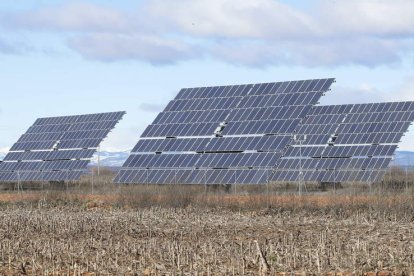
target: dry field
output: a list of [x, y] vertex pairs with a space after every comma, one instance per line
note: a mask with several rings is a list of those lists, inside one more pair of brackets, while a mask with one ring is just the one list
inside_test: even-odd
[[291, 273], [323, 274], [332, 273], [385, 275], [392, 274], [412, 275], [414, 260], [414, 197], [411, 193], [343, 195], [334, 195], [330, 193], [299, 197], [294, 195], [232, 194], [213, 192], [202, 193], [190, 187], [169, 189], [145, 187], [125, 187], [109, 193], [104, 192], [91, 194], [68, 191], [11, 192], [0, 194], [0, 274], [9, 275], [240, 275], [273, 275], [280, 272]]

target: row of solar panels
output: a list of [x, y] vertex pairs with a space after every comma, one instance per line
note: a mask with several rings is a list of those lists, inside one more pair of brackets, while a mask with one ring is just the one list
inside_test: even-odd
[[[122, 170], [117, 176], [114, 181], [118, 183], [129, 183], [172, 184], [251, 184], [275, 182], [275, 181], [292, 182], [298, 181], [299, 177], [299, 172], [293, 171], [285, 171], [257, 170], [253, 169], [249, 170], [225, 170], [221, 169], [211, 170], [181, 170], [155, 169], [153, 170]], [[316, 182], [373, 182], [381, 180], [384, 171], [370, 170], [371, 171], [363, 170], [353, 171], [348, 170], [344, 171], [304, 171], [303, 176], [307, 181]]]
[[226, 86], [206, 87], [192, 88], [185, 88], [180, 91], [174, 100], [188, 99], [211, 98], [230, 97], [252, 95], [263, 95], [267, 94], [269, 95], [281, 93], [294, 93], [318, 91], [327, 91], [335, 79], [316, 79], [310, 80], [292, 81], [268, 83], [242, 85]]
[[109, 121], [113, 121], [117, 122], [121, 120], [125, 113], [124, 110], [120, 112], [113, 112], [101, 113], [81, 115], [66, 116], [52, 117], [44, 118], [40, 118], [35, 121], [34, 126], [39, 125], [54, 125], [67, 124], [71, 124], [75, 125], [81, 123], [100, 122]]
[[50, 181], [73, 180], [79, 179], [82, 173], [86, 171], [89, 163], [92, 157], [100, 143], [123, 116], [126, 112], [112, 112], [110, 113], [104, 113], [74, 116], [54, 117], [37, 119], [33, 126], [30, 127], [11, 148], [10, 152], [5, 156], [4, 160], [0, 164], [0, 181]]
[[80, 139], [76, 140], [60, 140], [58, 141], [52, 140], [33, 142], [17, 142], [11, 147], [10, 151], [20, 151], [41, 150], [47, 150], [54, 149], [54, 146], [58, 143], [58, 148], [62, 150], [69, 149], [97, 148], [99, 145], [102, 139]]
[[215, 110], [226, 110], [235, 108], [244, 109], [274, 107], [301, 106], [320, 98], [321, 91], [316, 92], [311, 92], [303, 93], [298, 95], [292, 94], [265, 95], [261, 96], [249, 96], [241, 97], [219, 98], [201, 99], [189, 100], [180, 100], [172, 101], [165, 111], [171, 113], [175, 111], [184, 112], [192, 111]]
[[0, 171], [55, 171], [66, 170], [64, 171], [73, 170], [81, 170], [86, 168], [90, 160], [54, 160], [52, 161], [47, 161], [43, 162], [39, 161], [33, 162], [28, 161], [20, 162], [4, 162], [0, 163]]
[[111, 129], [115, 126], [117, 121], [101, 121], [103, 122], [97, 121], [99, 122], [85, 122], [73, 124], [68, 123], [66, 124], [57, 124], [49, 125], [51, 124], [39, 125], [33, 125], [28, 129], [27, 133], [43, 133], [64, 132], [62, 131], [69, 132], [83, 131], [96, 130], [104, 130]]
[[66, 171], [31, 171], [13, 172], [7, 171], [9, 172], [4, 172], [0, 171], [0, 180], [7, 182], [30, 181], [74, 181], [80, 179], [81, 175], [85, 173], [85, 171], [64, 170]]
[[84, 150], [63, 150], [57, 151], [59, 150], [47, 151], [35, 151], [15, 152], [11, 152], [5, 157], [3, 161], [22, 160], [51, 160], [74, 159], [87, 159], [92, 157], [96, 150], [90, 149], [86, 149]]
[[[349, 181], [375, 181], [380, 179], [388, 166], [402, 136], [414, 119], [414, 102], [324, 106], [316, 106], [321, 96], [328, 91], [335, 79], [317, 79], [271, 83], [182, 89], [178, 94], [146, 129], [114, 181], [118, 183], [147, 183], [168, 184], [177, 183], [200, 184], [266, 183], [270, 181], [296, 181], [300, 178], [306, 181], [338, 182]], [[126, 112], [113, 112], [87, 115], [44, 118], [38, 119], [11, 149], [4, 162], [0, 163], [0, 180], [8, 181], [23, 180], [72, 180], [81, 175], [99, 144]]]
[[386, 168], [391, 158], [378, 157], [374, 158], [370, 157], [346, 158], [333, 157], [329, 158], [284, 158], [280, 159], [281, 153], [218, 153], [216, 154], [135, 154], [130, 156], [123, 166], [125, 168], [153, 168], [157, 169], [162, 168], [201, 168], [205, 169], [216, 168], [226, 168], [230, 169], [241, 168], [249, 168], [253, 167], [260, 168], [274, 168], [275, 170], [286, 169], [299, 169], [300, 165], [304, 169], [341, 169], [345, 168], [354, 169], [360, 168], [364, 169], [381, 168]]
[[273, 120], [276, 118], [281, 119], [301, 118], [308, 113], [310, 108], [307, 106], [293, 106], [287, 107], [281, 106], [283, 107], [259, 108], [239, 108], [235, 109], [229, 114], [227, 109], [219, 109], [215, 110], [213, 109], [193, 111], [175, 112], [161, 112], [156, 118], [153, 123], [155, 125], [176, 124], [184, 122], [191, 124], [196, 123], [219, 122], [224, 120], [236, 122], [236, 121]]
[[[204, 183], [218, 184], [237, 183], [264, 183], [268, 181], [297, 181], [302, 169], [307, 171], [302, 174], [304, 181], [332, 181], [334, 173], [339, 181], [371, 181], [380, 178], [389, 164], [402, 136], [414, 119], [414, 102], [324, 106], [315, 106], [322, 95], [328, 91], [334, 79], [261, 84], [255, 85], [182, 89], [144, 132], [115, 180], [121, 183]], [[264, 177], [270, 166], [274, 172], [271, 177]]]
[[255, 167], [270, 167], [275, 166], [277, 160], [281, 157], [281, 153], [264, 153], [231, 153], [203, 154], [133, 154], [128, 158], [123, 167], [128, 168], [194, 168], [198, 167], [209, 168], [231, 168], [238, 167], [242, 168]]
[[211, 138], [188, 138], [166, 139], [141, 139], [134, 148], [132, 152], [198, 152], [229, 151], [250, 151], [254, 150], [261, 151], [269, 151], [275, 148], [280, 148], [280, 145], [285, 145], [290, 141], [291, 137], [287, 136], [269, 136], [245, 137], [233, 137]]
[[[261, 121], [257, 120], [242, 122], [235, 122], [227, 125], [222, 132], [222, 135], [264, 134], [292, 133], [301, 119], [289, 119], [287, 120], [265, 120]], [[211, 136], [218, 125], [217, 123], [199, 123], [189, 124], [181, 123], [179, 124], [151, 125], [143, 132], [142, 137], [162, 137], [193, 136]]]
[[48, 141], [72, 140], [78, 140], [100, 138], [106, 136], [110, 129], [106, 129], [104, 130], [100, 130], [78, 131], [69, 131], [55, 132], [33, 133], [29, 133], [22, 135], [18, 141], [20, 143], [25, 142]]

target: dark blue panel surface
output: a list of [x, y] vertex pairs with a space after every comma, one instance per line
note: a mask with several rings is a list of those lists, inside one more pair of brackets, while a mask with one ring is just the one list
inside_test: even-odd
[[105, 138], [110, 131], [126, 112], [111, 112], [105, 113], [45, 118], [37, 119], [35, 123], [19, 139], [12, 147], [10, 151], [6, 156], [3, 163], [0, 163], [0, 181], [15, 181], [17, 172], [22, 181], [30, 180], [34, 181], [41, 180], [69, 180], [78, 179], [81, 174], [86, 168], [100, 142]]

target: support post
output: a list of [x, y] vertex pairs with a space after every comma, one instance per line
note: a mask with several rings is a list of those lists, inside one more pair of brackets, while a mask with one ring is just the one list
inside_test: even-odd
[[92, 168], [91, 172], [92, 174], [91, 188], [91, 192], [93, 195], [94, 191], [94, 171]]
[[300, 153], [299, 160], [299, 170], [298, 187], [298, 192], [299, 196], [302, 196], [303, 183], [303, 179], [302, 162], [302, 142], [306, 141], [307, 137], [305, 134], [302, 138], [298, 135], [294, 135], [294, 140], [295, 142], [299, 142], [299, 155]]
[[100, 174], [100, 146], [98, 146], [97, 151], [98, 154], [97, 159], [97, 175], [99, 178]]
[[18, 170], [17, 172], [17, 188], [19, 194], [20, 192], [20, 174]]

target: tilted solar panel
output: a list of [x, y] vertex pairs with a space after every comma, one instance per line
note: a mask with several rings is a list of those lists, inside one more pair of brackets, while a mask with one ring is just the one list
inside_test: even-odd
[[373, 182], [381, 180], [403, 135], [414, 119], [414, 102], [394, 102], [390, 103], [356, 104], [352, 105], [320, 106], [314, 107], [303, 122], [296, 130], [297, 142], [293, 141], [282, 158], [278, 160], [271, 178], [274, 181], [298, 181], [298, 179], [315, 182]]
[[328, 91], [335, 79], [310, 80], [214, 87], [190, 88], [182, 89], [178, 94], [156, 118], [152, 124], [147, 127], [114, 181], [118, 183], [156, 183], [160, 184], [181, 183], [197, 184], [202, 183], [218, 184], [241, 183], [263, 183], [267, 182], [269, 168], [274, 166], [290, 142], [292, 134], [298, 125], [325, 92]]
[[43, 118], [37, 119], [33, 125], [19, 139], [13, 146], [0, 164], [0, 181], [49, 181], [72, 180], [78, 179], [87, 168], [89, 162], [101, 142], [122, 118], [125, 112], [111, 112], [105, 113]]

